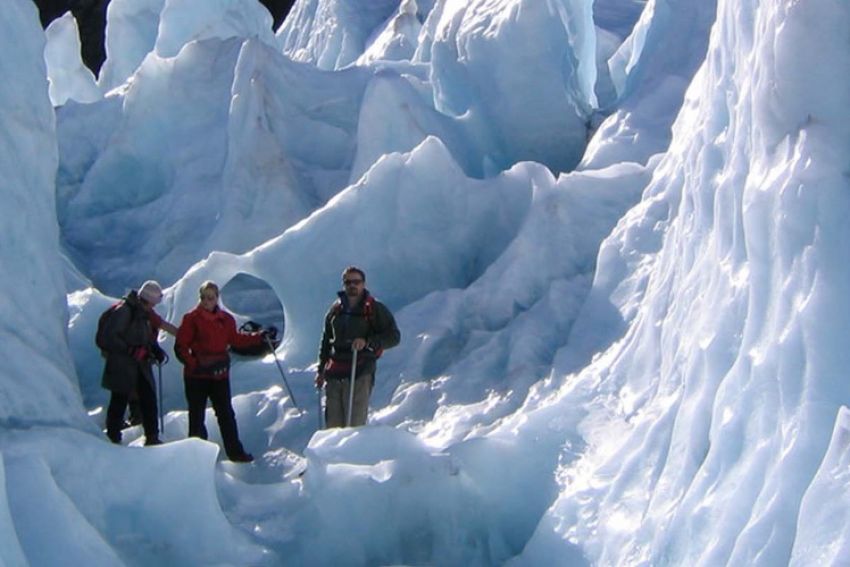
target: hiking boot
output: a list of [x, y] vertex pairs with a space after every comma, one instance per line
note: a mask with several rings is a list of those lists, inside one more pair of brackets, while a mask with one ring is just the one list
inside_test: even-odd
[[230, 461], [240, 463], [248, 463], [253, 462], [254, 458], [252, 454], [248, 453], [241, 453], [241, 454], [230, 457], [229, 458]]
[[164, 443], [158, 438], [148, 439], [146, 438], [144, 445], [147, 446], [151, 446], [160, 445]]

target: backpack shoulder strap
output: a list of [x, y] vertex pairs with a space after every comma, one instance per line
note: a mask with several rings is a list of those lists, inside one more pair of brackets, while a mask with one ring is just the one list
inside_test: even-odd
[[370, 294], [365, 300], [363, 308], [363, 314], [370, 324], [374, 322], [374, 305], [375, 299]]

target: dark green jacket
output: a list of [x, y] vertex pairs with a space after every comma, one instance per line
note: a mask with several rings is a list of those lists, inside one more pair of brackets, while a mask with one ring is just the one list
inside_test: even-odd
[[[386, 306], [374, 298], [365, 289], [363, 298], [357, 307], [351, 308], [344, 292], [339, 292], [339, 299], [329, 309], [326, 315], [319, 353], [319, 371], [325, 370], [329, 375], [349, 374], [351, 367], [352, 352], [351, 345], [355, 338], [364, 338], [367, 342], [367, 348], [358, 353], [358, 370], [374, 372], [377, 353], [381, 351], [398, 345], [400, 341], [400, 334], [393, 315]], [[371, 314], [367, 315], [363, 310], [368, 300], [371, 304]]]
[[149, 348], [156, 338], [147, 313], [141, 304], [136, 291], [132, 291], [116, 309], [105, 322], [104, 334], [106, 360], [102, 381], [102, 387], [118, 393], [128, 394], [133, 391], [139, 374], [153, 385], [153, 376], [150, 358], [140, 362], [131, 357], [130, 350], [134, 347], [144, 346]]

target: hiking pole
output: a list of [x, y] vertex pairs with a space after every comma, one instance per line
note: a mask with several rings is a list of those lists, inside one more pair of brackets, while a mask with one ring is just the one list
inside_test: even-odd
[[157, 363], [158, 371], [158, 409], [159, 425], [160, 435], [163, 435], [164, 431], [163, 400], [163, 392], [162, 363], [158, 361]]
[[358, 350], [352, 348], [353, 352], [351, 373], [350, 378], [350, 385], [349, 400], [347, 416], [347, 428], [352, 426], [353, 407], [356, 372]]
[[274, 358], [276, 365], [281, 376], [289, 396], [293, 404], [298, 411], [300, 416], [302, 412], [296, 401], [289, 385], [284, 371], [278, 359], [273, 345], [270, 338], [265, 334], [264, 338]]
[[323, 430], [325, 428], [324, 417], [324, 413], [322, 403], [322, 387], [317, 387], [316, 390], [317, 395], [318, 415], [318, 426], [319, 430]]

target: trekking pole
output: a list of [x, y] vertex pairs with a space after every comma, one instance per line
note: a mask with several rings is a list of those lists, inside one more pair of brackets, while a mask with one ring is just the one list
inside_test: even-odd
[[164, 433], [164, 426], [163, 403], [163, 390], [162, 367], [162, 363], [157, 361], [158, 373], [158, 411], [160, 436]]
[[324, 418], [324, 414], [322, 402], [322, 387], [317, 387], [316, 390], [317, 394], [318, 416], [318, 426], [319, 430], [323, 430], [325, 427]]
[[264, 336], [264, 338], [272, 354], [273, 354], [276, 365], [281, 376], [285, 386], [288, 394], [293, 404], [298, 411], [300, 416], [302, 412], [295, 399], [291, 389], [289, 385], [284, 371], [278, 359], [273, 345], [271, 341], [268, 336]]
[[358, 351], [355, 349], [351, 349], [353, 350], [351, 374], [350, 377], [350, 385], [349, 400], [347, 416], [347, 428], [352, 426], [353, 407], [356, 372], [357, 358]]

